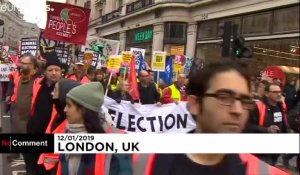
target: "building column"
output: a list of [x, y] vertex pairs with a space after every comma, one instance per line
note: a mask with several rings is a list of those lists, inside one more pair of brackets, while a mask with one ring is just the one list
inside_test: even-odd
[[120, 35], [120, 51], [127, 51], [125, 50], [126, 48], [126, 31], [121, 31], [119, 35]]
[[162, 51], [163, 49], [164, 32], [164, 23], [155, 23], [157, 24], [153, 24], [153, 37], [152, 52], [155, 51]]
[[190, 23], [188, 24], [187, 33], [187, 40], [186, 51], [186, 55], [189, 57], [194, 57], [195, 55], [196, 44], [197, 36], [197, 23]]

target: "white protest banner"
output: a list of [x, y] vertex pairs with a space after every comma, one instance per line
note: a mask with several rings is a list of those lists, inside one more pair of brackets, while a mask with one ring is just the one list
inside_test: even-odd
[[136, 48], [132, 48], [131, 47], [130, 52], [132, 52], [135, 59], [135, 66], [138, 71], [140, 64], [141, 59], [142, 60], [144, 60], [145, 56], [145, 54], [146, 50], [144, 49]]
[[21, 41], [21, 48], [20, 55], [22, 55], [29, 52], [30, 53], [35, 56], [37, 55], [37, 51], [39, 50], [38, 43], [38, 39], [34, 37], [32, 38], [22, 38]]
[[158, 51], [154, 51], [153, 54], [151, 63], [151, 67], [152, 71], [156, 71], [163, 72], [165, 71], [166, 63], [166, 52]]
[[110, 55], [118, 55], [119, 53], [120, 41], [115, 40], [111, 40], [102, 38], [98, 38], [94, 37], [95, 38], [88, 39], [85, 48], [86, 48], [95, 52], [99, 54], [98, 63], [98, 65], [101, 65], [101, 67], [106, 67], [106, 62]]
[[0, 82], [8, 82], [9, 80], [8, 76], [10, 72], [14, 71], [15, 69], [15, 64], [0, 64]]
[[106, 112], [110, 114], [112, 118], [113, 124], [116, 128], [124, 130], [128, 132], [144, 132], [167, 133], [186, 133], [194, 129], [195, 129], [196, 125], [194, 120], [189, 112], [188, 112], [186, 107], [187, 103], [185, 102], [179, 102], [178, 106], [174, 103], [168, 104], [163, 105], [159, 107], [155, 105], [142, 105], [138, 103], [132, 104], [128, 101], [121, 101], [121, 103], [118, 103], [114, 100], [108, 97], [105, 97], [103, 109]]

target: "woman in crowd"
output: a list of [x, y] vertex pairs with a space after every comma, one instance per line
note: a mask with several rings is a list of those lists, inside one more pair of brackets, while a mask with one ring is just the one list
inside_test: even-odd
[[129, 82], [126, 80], [122, 80], [124, 81], [120, 81], [120, 82], [117, 89], [111, 93], [110, 92], [109, 97], [117, 101], [117, 102], [121, 102], [121, 100], [128, 101], [133, 101], [133, 100], [129, 93], [129, 87], [130, 89]]
[[[66, 94], [73, 88], [77, 86], [82, 85], [78, 82], [73, 80], [65, 79], [63, 79], [58, 82], [55, 85], [54, 89], [52, 93], [54, 106], [53, 107], [51, 119], [49, 123], [45, 133], [48, 134], [53, 134], [64, 133], [64, 132], [66, 125], [66, 116], [64, 112], [64, 109], [66, 105]], [[40, 164], [44, 166], [45, 167], [41, 169], [46, 169], [47, 172], [44, 172], [44, 170], [39, 174], [47, 174], [51, 175], [56, 172], [55, 167], [57, 164], [59, 160], [59, 154], [49, 153], [45, 153], [40, 155], [38, 162], [38, 164]]]
[[[99, 117], [98, 112], [103, 103], [104, 99], [103, 86], [98, 82], [91, 82], [93, 83], [84, 84], [72, 89], [67, 95], [65, 111], [66, 115], [67, 122], [66, 127], [66, 133], [78, 134], [87, 133], [105, 133], [105, 129], [102, 127], [105, 123], [105, 118]], [[104, 154], [60, 154], [60, 161], [58, 165], [57, 175], [96, 175], [105, 173], [105, 159]]]

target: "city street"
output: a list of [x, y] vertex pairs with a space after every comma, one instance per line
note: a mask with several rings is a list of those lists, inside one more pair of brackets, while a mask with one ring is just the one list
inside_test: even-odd
[[[35, 0], [0, 0], [0, 175], [39, 175], [50, 170], [61, 175], [75, 174], [80, 175], [144, 175], [230, 175], [300, 175], [299, 147], [300, 117], [300, 0]], [[134, 156], [120, 156], [115, 154], [131, 154]]]

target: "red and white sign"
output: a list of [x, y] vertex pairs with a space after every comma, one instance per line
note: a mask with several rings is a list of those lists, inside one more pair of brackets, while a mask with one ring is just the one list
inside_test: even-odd
[[267, 67], [263, 70], [262, 75], [262, 79], [264, 79], [268, 80], [268, 78], [271, 79], [277, 78], [281, 80], [282, 83], [283, 81], [283, 85], [284, 84], [286, 80], [286, 76], [284, 72], [279, 67], [275, 66], [271, 66]]
[[50, 10], [47, 13], [47, 22], [45, 30], [43, 35], [45, 38], [70, 43], [85, 45], [86, 41], [90, 11], [90, 9], [80, 7], [68, 4], [52, 2], [47, 1], [47, 6]]

